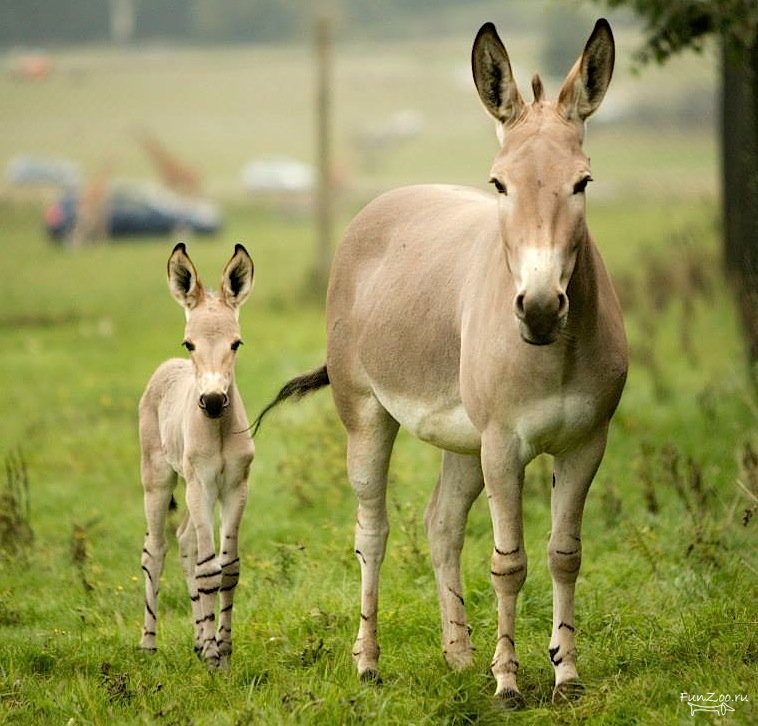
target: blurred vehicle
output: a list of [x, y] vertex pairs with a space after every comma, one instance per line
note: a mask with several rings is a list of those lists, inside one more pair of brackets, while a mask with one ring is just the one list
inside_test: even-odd
[[315, 172], [312, 166], [286, 156], [275, 156], [252, 161], [246, 165], [242, 171], [242, 181], [248, 192], [259, 194], [268, 194], [284, 192], [297, 192], [302, 193], [311, 191], [315, 181]]
[[[222, 218], [217, 206], [208, 200], [183, 197], [158, 187], [121, 184], [109, 187], [104, 203], [104, 233], [109, 238], [163, 235], [185, 230], [200, 234], [212, 234], [218, 231], [222, 224]], [[54, 240], [61, 242], [66, 241], [75, 231], [80, 210], [80, 193], [70, 191], [64, 193], [59, 200], [46, 209], [44, 218], [47, 231]]]
[[16, 186], [39, 185], [56, 186], [66, 188], [73, 188], [78, 186], [81, 180], [80, 173], [75, 164], [66, 160], [51, 157], [24, 154], [13, 157], [8, 163], [6, 169], [6, 178], [9, 183]]

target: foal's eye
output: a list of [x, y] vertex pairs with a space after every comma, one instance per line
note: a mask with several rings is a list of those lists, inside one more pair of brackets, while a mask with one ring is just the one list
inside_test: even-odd
[[496, 189], [498, 193], [502, 194], [507, 195], [507, 187], [498, 179], [493, 177], [489, 181], [493, 184]]
[[573, 190], [573, 194], [580, 194], [584, 192], [588, 183], [593, 180], [591, 176], [585, 176], [574, 184]]
[[231, 344], [231, 348], [233, 351], [237, 351], [238, 349], [243, 343], [241, 340], [236, 340]]
[[195, 350], [195, 344], [188, 340], [184, 340], [181, 345], [189, 352], [191, 352]]

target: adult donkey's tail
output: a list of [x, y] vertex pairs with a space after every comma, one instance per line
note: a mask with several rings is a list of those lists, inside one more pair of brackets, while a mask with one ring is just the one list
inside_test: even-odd
[[267, 404], [254, 421], [252, 427], [252, 435], [255, 436], [259, 429], [265, 415], [273, 408], [284, 401], [292, 397], [299, 399], [311, 392], [326, 386], [330, 383], [326, 365], [322, 367], [292, 379], [284, 385], [278, 393], [274, 400]]

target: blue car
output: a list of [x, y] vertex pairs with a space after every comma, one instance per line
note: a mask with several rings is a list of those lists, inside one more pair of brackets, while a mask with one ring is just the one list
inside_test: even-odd
[[[213, 234], [221, 228], [221, 216], [216, 206], [206, 200], [183, 198], [161, 188], [130, 186], [115, 186], [109, 192], [107, 198], [106, 231], [109, 238], [117, 238], [166, 235], [182, 231], [188, 231], [198, 234]], [[59, 200], [45, 210], [45, 223], [48, 233], [54, 241], [63, 242], [68, 239], [75, 228], [79, 198], [78, 192], [64, 192]]]

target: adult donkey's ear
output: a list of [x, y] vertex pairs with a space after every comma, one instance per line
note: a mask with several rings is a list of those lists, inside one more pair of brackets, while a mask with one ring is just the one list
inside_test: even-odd
[[174, 248], [167, 264], [168, 285], [173, 296], [187, 311], [191, 310], [201, 302], [205, 294], [204, 289], [193, 264], [186, 252], [185, 244], [180, 241]]
[[611, 29], [607, 20], [601, 18], [597, 22], [586, 44], [583, 52], [572, 68], [563, 84], [557, 102], [558, 110], [566, 119], [582, 122], [598, 108], [604, 97], [612, 76], [615, 57], [615, 45]]
[[493, 24], [488, 22], [481, 27], [474, 41], [471, 58], [474, 81], [481, 100], [485, 108], [502, 126], [503, 130], [514, 124], [523, 114], [526, 107], [515, 81], [507, 52]]
[[254, 274], [254, 264], [243, 244], [236, 244], [233, 255], [227, 264], [222, 274], [221, 287], [221, 293], [224, 300], [228, 305], [236, 310], [245, 302], [253, 286]]

